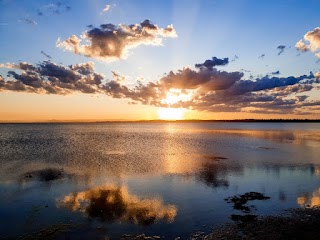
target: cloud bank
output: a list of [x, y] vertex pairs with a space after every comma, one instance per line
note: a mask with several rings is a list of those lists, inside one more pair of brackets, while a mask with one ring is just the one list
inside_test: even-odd
[[8, 81], [0, 80], [0, 91], [5, 90], [23, 92], [29, 92], [43, 94], [62, 94], [60, 95], [70, 94], [75, 92], [90, 93], [95, 93], [99, 92], [99, 86], [103, 78], [103, 74], [98, 74], [94, 72], [94, 62], [83, 63], [67, 66], [69, 67], [62, 66], [49, 61], [45, 61], [40, 64], [34, 66], [34, 65], [25, 62], [21, 62], [17, 64], [0, 64], [1, 67], [12, 69], [17, 69], [18, 71], [9, 70], [7, 75]]
[[169, 25], [165, 28], [161, 28], [156, 25], [151, 23], [150, 20], [145, 20], [139, 24], [135, 24], [129, 25], [121, 24], [117, 26], [112, 24], [103, 24], [96, 28], [92, 28], [84, 33], [79, 37], [75, 35], [72, 35], [68, 38], [64, 40], [57, 39], [57, 46], [65, 50], [70, 51], [76, 54], [82, 55], [93, 58], [103, 60], [114, 60], [126, 57], [129, 49], [137, 47], [140, 45], [161, 45], [164, 38], [175, 38], [177, 35], [173, 25]]
[[229, 72], [219, 70], [213, 66], [222, 65], [227, 62], [227, 58], [219, 59], [214, 57], [213, 60], [208, 60], [201, 64], [195, 64], [196, 69], [184, 68], [177, 71], [171, 71], [155, 81], [143, 83], [138, 80], [134, 87], [130, 87], [125, 84], [125, 77], [112, 70], [112, 80], [106, 80], [102, 74], [96, 73], [92, 62], [78, 64], [67, 66], [58, 65], [50, 61], [45, 61], [36, 65], [24, 62], [16, 64], [0, 64], [0, 67], [8, 68], [8, 76], [0, 79], [0, 91], [6, 90], [10, 91], [29, 92], [41, 94], [69, 94], [76, 93], [101, 94], [120, 99], [128, 99], [129, 103], [142, 104], [160, 107], [172, 107], [215, 112], [245, 112], [291, 114], [310, 114], [314, 108], [320, 106], [320, 101], [309, 99], [306, 92], [319, 88], [320, 78], [320, 73], [299, 76], [277, 77], [278, 71], [266, 76], [253, 79], [244, 79], [244, 72], [240, 71]]

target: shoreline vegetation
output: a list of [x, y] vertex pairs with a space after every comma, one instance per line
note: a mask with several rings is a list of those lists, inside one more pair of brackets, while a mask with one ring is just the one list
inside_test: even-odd
[[100, 120], [59, 120], [37, 121], [0, 121], [0, 124], [45, 124], [64, 123], [62, 124], [71, 123], [85, 123], [83, 124], [90, 123], [172, 123], [225, 123], [240, 122], [238, 123], [245, 122], [272, 122], [276, 123], [280, 122], [291, 123], [291, 122], [296, 123], [302, 122], [311, 123], [319, 123], [320, 119], [243, 119], [221, 120], [205, 120], [199, 119], [177, 120], [160, 120], [154, 119], [156, 120]]

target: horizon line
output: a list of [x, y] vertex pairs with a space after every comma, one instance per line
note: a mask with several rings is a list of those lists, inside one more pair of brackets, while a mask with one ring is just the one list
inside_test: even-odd
[[154, 123], [169, 122], [320, 122], [320, 119], [310, 119], [288, 118], [271, 118], [269, 119], [175, 119], [177, 120], [171, 119], [167, 119], [169, 120], [164, 119], [134, 120], [123, 119], [107, 120], [84, 119], [64, 120], [32, 120], [28, 121], [20, 120], [0, 120], [0, 124], [32, 124], [32, 123], [36, 124], [47, 123], [47, 124], [54, 123], [143, 123], [150, 122], [148, 123], [156, 122]]

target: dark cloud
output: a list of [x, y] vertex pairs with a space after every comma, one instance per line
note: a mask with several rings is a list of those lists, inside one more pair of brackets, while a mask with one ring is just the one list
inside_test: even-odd
[[257, 58], [262, 59], [265, 57], [265, 54], [262, 54]]
[[160, 28], [156, 25], [152, 24], [149, 20], [145, 20], [139, 24], [127, 25], [121, 24], [117, 26], [112, 24], [103, 24], [96, 28], [91, 28], [78, 38], [75, 34], [62, 41], [58, 38], [57, 46], [65, 50], [72, 51], [73, 53], [102, 60], [112, 60], [126, 57], [128, 49], [136, 47], [140, 45], [161, 45], [163, 38], [176, 37], [176, 32], [172, 25], [169, 25], [165, 28]]
[[282, 78], [274, 77], [270, 78], [267, 76], [253, 80], [245, 80], [239, 81], [230, 88], [228, 89], [229, 93], [240, 94], [242, 94], [248, 92], [255, 92], [280, 87], [293, 85], [303, 80], [307, 79], [311, 79], [315, 76], [310, 76], [304, 75], [299, 77], [295, 77], [291, 76], [286, 78]]
[[71, 9], [72, 8], [68, 5], [62, 2], [57, 2], [55, 3], [51, 3], [43, 6], [38, 9], [37, 10], [37, 15], [39, 16], [43, 16], [58, 15], [64, 12], [70, 11]]
[[43, 51], [41, 51], [41, 55], [42, 54], [46, 57], [50, 59], [52, 59], [52, 57]]
[[167, 90], [172, 88], [179, 89], [198, 89], [206, 91], [222, 90], [226, 89], [230, 87], [242, 78], [243, 73], [239, 72], [229, 72], [217, 70], [216, 68], [201, 68], [197, 71], [193, 70], [189, 68], [184, 68], [183, 70], [179, 70], [177, 73], [171, 72], [160, 79], [158, 85], [159, 87], [167, 89]]
[[278, 53], [278, 55], [281, 55], [284, 51], [286, 48], [286, 46], [284, 45], [280, 45], [277, 47]]
[[17, 64], [1, 64], [0, 67], [4, 67], [13, 69], [17, 69], [17, 71], [8, 70], [8, 80], [3, 82], [4, 83], [0, 86], [0, 90], [22, 91], [38, 93], [57, 94], [69, 94], [74, 92], [91, 93], [99, 93], [101, 81], [103, 76], [94, 72], [94, 64], [91, 62], [81, 64], [71, 65], [67, 67], [55, 64], [49, 61], [45, 61], [35, 66], [24, 62]]
[[229, 59], [227, 58], [220, 59], [216, 57], [213, 57], [212, 60], [206, 60], [204, 63], [200, 64], [195, 64], [196, 69], [197, 68], [201, 68], [205, 67], [206, 68], [212, 68], [216, 66], [223, 66], [228, 64], [229, 63]]
[[273, 72], [270, 74], [275, 75], [279, 75], [280, 73], [279, 69], [278, 71]]

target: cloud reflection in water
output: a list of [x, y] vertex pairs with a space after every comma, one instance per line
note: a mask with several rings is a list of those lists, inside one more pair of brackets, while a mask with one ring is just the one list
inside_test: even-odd
[[297, 203], [302, 207], [313, 207], [320, 206], [320, 188], [318, 188], [311, 194], [306, 194], [298, 197], [297, 199]]
[[225, 177], [225, 176], [229, 170], [227, 166], [222, 164], [218, 164], [214, 162], [204, 162], [201, 167], [199, 171], [195, 175], [197, 180], [201, 182], [210, 187], [216, 188], [219, 187], [227, 187], [229, 186], [229, 182]]
[[135, 224], [148, 225], [152, 224], [159, 220], [165, 220], [169, 222], [173, 222], [177, 213], [177, 208], [173, 205], [165, 205], [160, 198], [145, 199], [141, 199], [135, 195], [129, 194], [126, 187], [117, 187], [109, 185], [94, 188], [87, 191], [73, 193], [66, 196], [58, 202], [58, 207], [63, 207], [73, 211], [78, 211], [83, 212], [90, 217], [97, 218], [102, 221], [112, 222], [116, 221], [123, 222], [127, 222]]

